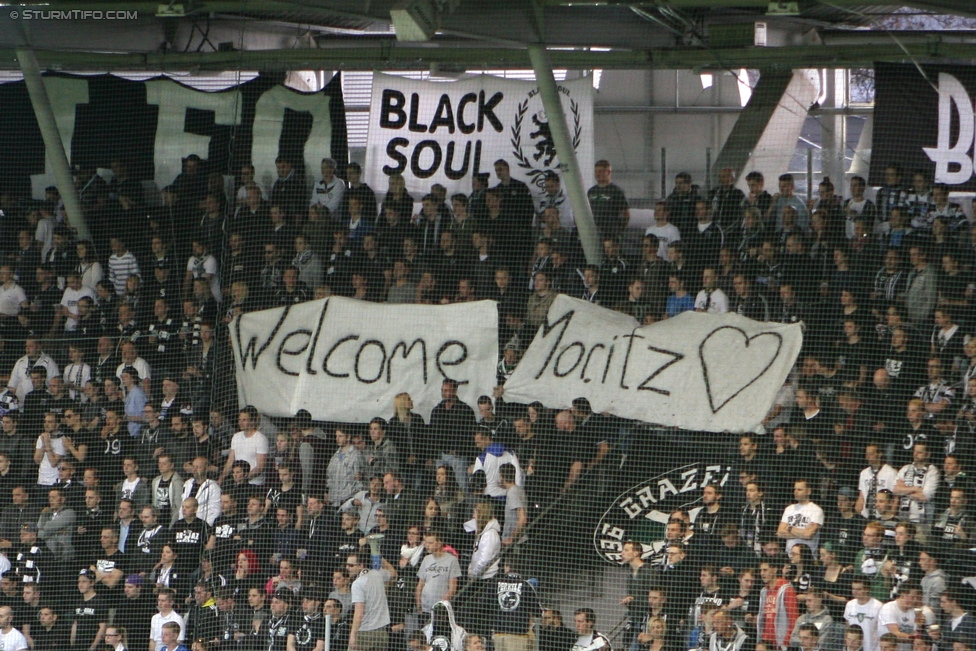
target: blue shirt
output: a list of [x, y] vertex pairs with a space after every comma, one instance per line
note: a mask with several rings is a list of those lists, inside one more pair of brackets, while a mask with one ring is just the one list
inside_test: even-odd
[[694, 310], [694, 299], [690, 294], [686, 294], [684, 297], [679, 297], [672, 293], [667, 299], [666, 310], [669, 317], [673, 317], [683, 312]]
[[[146, 395], [140, 387], [134, 386], [128, 393], [125, 400], [125, 413], [127, 417], [144, 417], [144, 408], [147, 403]], [[128, 430], [132, 437], [137, 437], [141, 434], [142, 422], [129, 421], [127, 424]]]

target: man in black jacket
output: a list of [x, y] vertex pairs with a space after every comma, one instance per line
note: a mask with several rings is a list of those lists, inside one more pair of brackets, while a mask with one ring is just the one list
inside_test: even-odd
[[432, 409], [430, 420], [430, 428], [433, 435], [433, 444], [435, 451], [439, 453], [438, 466], [448, 466], [452, 468], [459, 486], [465, 491], [467, 486], [467, 464], [474, 457], [472, 435], [477, 426], [475, 411], [457, 398], [458, 381], [446, 377], [441, 388], [442, 401]]

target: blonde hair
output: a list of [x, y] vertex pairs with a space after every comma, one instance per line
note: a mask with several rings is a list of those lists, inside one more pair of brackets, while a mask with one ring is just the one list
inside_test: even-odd
[[474, 512], [476, 523], [476, 528], [479, 533], [484, 530], [485, 526], [495, 517], [493, 504], [488, 502], [483, 501], [477, 503], [474, 508]]
[[406, 406], [408, 400], [412, 400], [408, 392], [404, 392], [397, 394], [394, 398], [394, 408], [396, 417], [400, 420], [406, 420], [409, 410]]

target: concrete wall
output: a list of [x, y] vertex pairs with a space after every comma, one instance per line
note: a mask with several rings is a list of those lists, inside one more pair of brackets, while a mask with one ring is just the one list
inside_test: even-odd
[[706, 173], [706, 149], [711, 148], [713, 162], [739, 115], [734, 112], [707, 112], [713, 107], [737, 108], [741, 106], [737, 78], [725, 72], [713, 72], [713, 85], [704, 90], [699, 75], [691, 71], [656, 71], [604, 71], [595, 103], [596, 157], [609, 159], [613, 165], [615, 180], [636, 203], [650, 203], [661, 195], [661, 150], [665, 147], [667, 155], [667, 173], [666, 192], [670, 192], [675, 174], [683, 170], [691, 173], [695, 183], [704, 186]]

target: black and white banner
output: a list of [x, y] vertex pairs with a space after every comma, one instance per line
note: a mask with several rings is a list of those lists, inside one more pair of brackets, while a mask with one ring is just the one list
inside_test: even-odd
[[[365, 174], [366, 181], [379, 191], [386, 190], [388, 175], [397, 172], [403, 175], [409, 192], [418, 198], [427, 193], [433, 183], [441, 183], [451, 192], [470, 192], [472, 174], [493, 171], [494, 160], [504, 159], [509, 162], [512, 176], [527, 183], [535, 194], [542, 193], [544, 172], [559, 169], [559, 160], [537, 84], [533, 82], [510, 80], [486, 75], [454, 82], [417, 81], [398, 76], [375, 74], [373, 80]], [[592, 109], [593, 105], [592, 79], [585, 78], [557, 83], [579, 165], [586, 176], [594, 164]]]
[[[134, 180], [155, 182], [160, 189], [171, 183], [181, 171], [182, 159], [193, 153], [208, 161], [208, 170], [226, 174], [235, 173], [241, 164], [252, 162], [256, 168], [256, 180], [269, 189], [276, 176], [275, 159], [280, 153], [305, 162], [310, 173], [317, 174], [322, 156], [345, 157], [347, 144], [339, 76], [321, 92], [302, 93], [281, 85], [276, 78], [264, 76], [217, 92], [200, 91], [164, 77], [137, 82], [110, 75], [86, 76], [44, 75], [44, 80], [65, 149], [72, 164], [108, 168], [115, 157], [128, 159]], [[24, 81], [0, 84], [0, 181], [5, 189], [42, 198], [44, 187], [54, 184], [54, 178]]]
[[974, 119], [974, 100], [976, 96], [976, 67], [957, 65], [921, 65], [921, 70], [914, 64], [876, 63], [875, 68], [875, 86], [876, 90], [870, 175], [871, 185], [883, 185], [885, 168], [893, 164], [904, 170], [903, 182], [910, 183], [910, 174], [916, 170], [927, 170], [937, 183], [949, 184], [954, 191], [976, 191], [976, 178], [974, 174], [974, 141], [976, 137], [976, 123]]
[[593, 535], [593, 544], [598, 554], [606, 561], [615, 564], [621, 563], [622, 544], [630, 539], [642, 545], [642, 558], [649, 560], [664, 553], [665, 530], [670, 514], [676, 510], [688, 511], [693, 521], [701, 507], [702, 490], [709, 485], [724, 486], [729, 479], [730, 468], [722, 464], [700, 462], [674, 468], [634, 486], [618, 496], [602, 516]]
[[492, 395], [498, 356], [496, 303], [487, 301], [446, 306], [388, 305], [337, 297], [245, 314], [231, 325], [232, 344], [236, 361], [239, 398], [242, 405], [251, 404], [270, 416], [289, 417], [306, 408], [315, 419], [363, 423], [378, 415], [391, 415], [396, 394], [409, 392], [416, 412], [427, 419], [433, 407], [441, 400], [441, 383], [446, 377], [459, 381], [458, 398], [472, 406], [480, 395]]
[[758, 322], [735, 314], [716, 315], [687, 312], [653, 325], [641, 327], [632, 317], [562, 295], [557, 298], [523, 358], [505, 386], [505, 399], [528, 403], [536, 400], [551, 408], [570, 408], [572, 399], [581, 396], [588, 398], [595, 412], [605, 412], [626, 418], [691, 430], [741, 432], [757, 430], [788, 375], [801, 349], [802, 337], [800, 326]]

